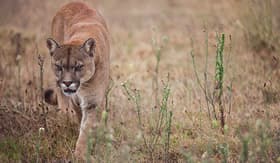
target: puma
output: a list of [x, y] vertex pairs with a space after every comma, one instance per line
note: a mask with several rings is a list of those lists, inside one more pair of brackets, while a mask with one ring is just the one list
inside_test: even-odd
[[87, 140], [89, 135], [96, 126], [96, 108], [103, 109], [105, 106], [105, 96], [109, 81], [109, 60], [110, 50], [108, 29], [104, 19], [98, 11], [89, 7], [85, 4], [80, 2], [73, 2], [65, 5], [57, 12], [52, 21], [52, 38], [47, 39], [46, 43], [51, 57], [51, 68], [56, 80], [55, 82], [56, 86], [54, 89], [49, 89], [45, 91], [45, 101], [51, 104], [56, 105], [56, 104], [62, 109], [68, 108], [74, 110], [80, 122], [80, 129], [78, 139], [76, 143], [75, 151], [74, 155], [79, 159], [85, 160], [87, 149]]

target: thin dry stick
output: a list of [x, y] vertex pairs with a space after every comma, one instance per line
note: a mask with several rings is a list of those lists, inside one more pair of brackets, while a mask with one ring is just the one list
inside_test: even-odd
[[198, 75], [196, 66], [195, 61], [194, 52], [193, 45], [193, 41], [191, 37], [191, 46], [192, 48], [190, 54], [192, 58], [192, 61], [195, 75], [198, 83], [201, 89], [204, 90], [204, 88], [201, 83], [200, 79]]
[[[159, 85], [158, 87], [159, 83], [158, 85], [159, 81], [158, 83], [159, 70], [159, 66], [161, 54], [161, 49], [160, 47], [156, 48], [158, 47], [155, 48], [156, 54], [156, 59], [157, 63], [156, 61], [155, 72], [154, 80], [155, 84], [155, 104], [157, 109], [159, 106], [159, 101], [158, 97]], [[158, 44], [154, 45], [157, 46], [157, 45]]]
[[172, 118], [173, 114], [172, 111], [169, 111], [169, 115], [166, 114], [166, 127], [165, 125], [166, 129], [166, 139], [167, 139], [165, 143], [165, 162], [168, 162], [169, 155], [170, 143], [171, 128]]
[[[6, 79], [0, 79], [0, 99], [2, 99], [2, 96], [4, 96], [5, 88], [6, 83]], [[0, 102], [1, 104], [1, 101]]]
[[[148, 148], [149, 152], [151, 152], [152, 154], [152, 152], [145, 136], [145, 133], [142, 125], [141, 112], [141, 107], [139, 101], [140, 103], [140, 94], [138, 90], [136, 90], [132, 91], [127, 85], [125, 82], [124, 84], [121, 85], [124, 87], [124, 88], [129, 98], [129, 99], [133, 100], [136, 105], [138, 121], [139, 128], [142, 133], [142, 138], [144, 141], [145, 146]], [[134, 96], [130, 93], [133, 92], [134, 94]]]
[[108, 120], [108, 114], [110, 110], [109, 109], [109, 97], [112, 90], [114, 86], [114, 82], [110, 77], [110, 82], [109, 86], [106, 91], [105, 100], [105, 110], [103, 110], [104, 114], [103, 113], [101, 114], [105, 116], [104, 117], [102, 115], [102, 118], [104, 118], [104, 122], [106, 127], [107, 126]]
[[[230, 63], [229, 65], [230, 58], [231, 60], [232, 46], [232, 37], [233, 36], [229, 35], [229, 51], [227, 57], [225, 61], [225, 67], [224, 65], [225, 69], [225, 74], [228, 74], [228, 69], [227, 67], [231, 68]], [[228, 89], [229, 89], [229, 101], [228, 112], [228, 116], [230, 116], [232, 105], [232, 79], [230, 82], [230, 85]]]
[[232, 107], [232, 80], [230, 84], [229, 90], [230, 94], [229, 92], [229, 104], [228, 109], [229, 107], [228, 111], [228, 115], [230, 118], [230, 115]]
[[20, 74], [21, 70], [20, 64], [21, 56], [20, 52], [21, 50], [21, 44], [20, 39], [21, 41], [21, 35], [20, 33], [16, 33], [16, 34], [12, 39], [13, 44], [17, 45], [16, 46], [16, 51], [15, 56], [16, 56], [15, 60], [16, 62], [18, 79], [16, 80], [18, 81], [17, 85], [18, 89], [17, 87], [18, 91], [18, 100], [21, 101], [21, 91], [20, 93], [21, 87], [21, 78]]
[[44, 90], [43, 83], [44, 85], [43, 81], [44, 65], [44, 58], [40, 55], [38, 51], [38, 47], [36, 43], [36, 53], [38, 57], [38, 64], [40, 68], [40, 85], [41, 101], [41, 105], [43, 113], [43, 119], [44, 127], [47, 133], [48, 130], [47, 129], [46, 112], [44, 104]]
[[159, 68], [160, 54], [160, 50], [157, 51], [157, 55], [156, 58], [157, 56], [157, 61], [155, 71], [156, 75], [155, 73], [155, 86], [156, 84], [155, 93], [155, 99], [157, 109], [159, 106], [158, 91], [159, 87], [158, 89], [158, 80]]
[[205, 42], [206, 50], [205, 54], [206, 58], [205, 63], [204, 78], [205, 82], [204, 80], [204, 89], [205, 87], [204, 93], [207, 107], [208, 115], [208, 116], [211, 121], [211, 114], [209, 105], [208, 94], [209, 87], [208, 86], [208, 70], [207, 72], [208, 68], [208, 53], [209, 55], [208, 46], [208, 31], [206, 27], [205, 28]]
[[[193, 41], [191, 38], [191, 46], [192, 48], [190, 54], [192, 58], [192, 62], [194, 70], [195, 76], [196, 76], [197, 82], [199, 86], [203, 92], [207, 103], [208, 101], [209, 103], [209, 100], [212, 107], [214, 115], [214, 117], [217, 121], [217, 116], [214, 102], [213, 98], [209, 97], [207, 93], [206, 89], [201, 83], [201, 81], [198, 75], [197, 69], [196, 67], [194, 54], [193, 45]], [[209, 110], [208, 115], [208, 116], [211, 121], [211, 115]]]
[[[167, 104], [170, 93], [169, 80], [169, 74], [168, 77], [168, 81], [165, 85], [163, 90], [163, 94], [162, 101], [160, 107], [159, 113], [159, 117], [156, 128], [157, 132], [160, 133], [161, 127], [162, 129], [164, 115], [168, 114], [167, 113]], [[154, 146], [157, 142], [159, 138], [160, 135], [158, 133], [152, 140], [152, 146]]]

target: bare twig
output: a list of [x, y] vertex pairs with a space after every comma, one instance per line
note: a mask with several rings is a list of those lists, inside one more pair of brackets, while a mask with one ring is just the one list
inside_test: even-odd
[[41, 97], [41, 101], [40, 103], [42, 108], [43, 114], [43, 119], [44, 127], [47, 133], [47, 130], [48, 132], [46, 117], [47, 115], [44, 104], [44, 88], [43, 86], [44, 82], [43, 84], [44, 78], [43, 79], [44, 67], [44, 57], [40, 55], [38, 51], [38, 47], [36, 43], [36, 53], [38, 57], [38, 64], [40, 68], [40, 89]]

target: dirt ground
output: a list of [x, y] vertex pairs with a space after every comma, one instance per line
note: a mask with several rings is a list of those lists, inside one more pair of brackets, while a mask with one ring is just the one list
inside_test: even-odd
[[[240, 1], [207, 0], [203, 1], [191, 0], [132, 0], [112, 1], [84, 0], [87, 4], [98, 9], [106, 19], [111, 37], [111, 90], [108, 96], [108, 124], [101, 126], [97, 133], [92, 152], [98, 162], [280, 162], [280, 125], [279, 92], [280, 88], [279, 55], [279, 43], [280, 15], [277, 10], [280, 5], [278, 1], [246, 0], [253, 3], [244, 3]], [[50, 69], [50, 58], [45, 43], [50, 34], [50, 26], [52, 18], [58, 9], [70, 0], [53, 1], [19, 0], [1, 0], [0, 5], [0, 160], [4, 162], [62, 162], [66, 160], [73, 160], [73, 152], [78, 133], [78, 124], [69, 116], [61, 114], [57, 108], [42, 102], [41, 89], [53, 85], [53, 78]], [[221, 131], [219, 106], [214, 98], [217, 114], [216, 120], [212, 110], [209, 118], [207, 108], [211, 108], [211, 102], [207, 101], [202, 87], [209, 87], [208, 95], [215, 91], [215, 76], [217, 37], [225, 33], [224, 56], [224, 74], [222, 104], [225, 110], [225, 128]], [[140, 115], [135, 105], [134, 96], [130, 97], [125, 90], [126, 85], [133, 95], [139, 91], [140, 95]], [[41, 82], [38, 55], [44, 57], [43, 76], [43, 86]], [[165, 115], [163, 126], [157, 129], [160, 114]], [[264, 16], [261, 22], [257, 22], [260, 13], [268, 13], [271, 17]], [[270, 24], [271, 30], [262, 27], [262, 23]], [[208, 80], [205, 85], [205, 69], [207, 69]], [[246, 14], [247, 9], [252, 12], [254, 16]], [[171, 123], [167, 117], [172, 112]], [[170, 89], [169, 95], [163, 92]], [[193, 52], [195, 64], [190, 53]], [[163, 106], [165, 97], [167, 106]], [[142, 117], [142, 124], [137, 120]], [[259, 35], [252, 35], [253, 31]], [[166, 114], [162, 113], [166, 108]], [[143, 135], [148, 143], [143, 139]]]

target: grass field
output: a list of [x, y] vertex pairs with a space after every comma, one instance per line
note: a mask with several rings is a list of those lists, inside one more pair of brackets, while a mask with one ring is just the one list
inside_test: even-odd
[[[97, 162], [216, 162], [280, 162], [280, 70], [279, 57], [280, 15], [279, 11], [280, 3], [276, 0], [207, 0], [203, 1], [193, 0], [134, 0], [108, 1], [84, 0], [90, 5], [98, 9], [104, 16], [108, 24], [111, 36], [111, 82], [106, 111], [99, 111], [102, 116], [97, 129], [88, 145], [88, 151], [93, 154]], [[62, 115], [57, 108], [42, 102], [42, 90], [53, 84], [50, 68], [50, 58], [45, 44], [46, 38], [50, 37], [50, 26], [52, 18], [60, 6], [71, 1], [67, 0], [54, 1], [18, 0], [1, 0], [0, 7], [0, 162], [63, 162], [67, 160], [74, 162], [73, 152], [78, 134], [78, 124], [71, 115]]]

